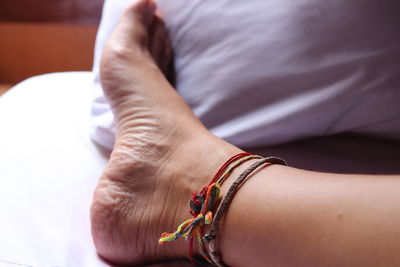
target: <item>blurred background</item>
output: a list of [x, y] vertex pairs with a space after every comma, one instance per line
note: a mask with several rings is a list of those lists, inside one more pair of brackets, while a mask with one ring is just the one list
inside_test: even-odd
[[0, 96], [13, 85], [31, 76], [50, 72], [84, 70], [90, 70], [92, 65], [95, 36], [101, 16], [101, 11], [104, 0], [0, 0]]

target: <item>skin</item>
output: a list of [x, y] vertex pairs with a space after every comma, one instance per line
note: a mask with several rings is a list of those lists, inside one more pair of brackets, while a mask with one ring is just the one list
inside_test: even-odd
[[[162, 232], [173, 232], [180, 223], [189, 218], [188, 203], [192, 192], [201, 189], [228, 158], [242, 150], [210, 134], [200, 122], [166, 79], [172, 55], [167, 35], [152, 0], [138, 0], [127, 9], [106, 45], [101, 64], [101, 79], [105, 95], [109, 101], [117, 122], [116, 144], [95, 191], [91, 211], [92, 235], [97, 251], [104, 259], [115, 264], [140, 265], [168, 260], [185, 259], [187, 252], [186, 242], [180, 241], [160, 246], [157, 241]], [[235, 266], [400, 266], [399, 248], [400, 226], [400, 176], [368, 176], [319, 173], [275, 165], [262, 167], [249, 178], [236, 195], [221, 225], [221, 231], [218, 236], [219, 248], [225, 263]], [[249, 161], [234, 171], [222, 187], [223, 196], [237, 175], [253, 162]], [[175, 261], [171, 266], [179, 266]]]

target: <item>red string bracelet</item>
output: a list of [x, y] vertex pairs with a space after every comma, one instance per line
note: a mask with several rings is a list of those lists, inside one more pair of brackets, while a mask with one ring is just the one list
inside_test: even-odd
[[208, 253], [203, 242], [203, 236], [202, 229], [205, 224], [211, 224], [212, 220], [212, 211], [215, 205], [219, 201], [220, 187], [222, 184], [235, 168], [244, 162], [251, 159], [262, 158], [261, 156], [253, 155], [250, 153], [241, 153], [232, 157], [223, 164], [214, 176], [208, 185], [203, 187], [199, 194], [193, 191], [190, 203], [190, 214], [194, 217], [180, 224], [174, 233], [163, 233], [159, 240], [159, 244], [163, 244], [165, 242], [175, 241], [182, 236], [189, 242], [189, 260], [194, 264], [193, 253], [193, 244], [194, 238], [196, 238], [203, 256], [207, 261], [212, 262], [208, 255]]

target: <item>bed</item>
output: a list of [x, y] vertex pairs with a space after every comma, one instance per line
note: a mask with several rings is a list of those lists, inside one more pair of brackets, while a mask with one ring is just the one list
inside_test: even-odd
[[[92, 142], [90, 135], [92, 131], [90, 111], [92, 95], [93, 74], [89, 72], [66, 72], [36, 76], [17, 85], [0, 99], [0, 209], [2, 216], [0, 223], [0, 266], [107, 266], [96, 254], [90, 235], [89, 209], [94, 188], [106, 162], [110, 151]], [[286, 145], [251, 149], [257, 154], [273, 154], [285, 157], [292, 166], [323, 171], [362, 173], [400, 173], [399, 155], [400, 147], [398, 143], [385, 140], [340, 135], [333, 137], [305, 140]], [[379, 155], [379, 159], [373, 159], [373, 155]]]

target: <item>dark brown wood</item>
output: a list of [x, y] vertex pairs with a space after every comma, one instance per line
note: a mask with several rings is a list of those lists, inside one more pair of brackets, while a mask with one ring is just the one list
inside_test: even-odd
[[56, 23], [54, 22], [85, 24], [98, 24], [100, 20], [102, 7], [104, 0], [0, 0], [0, 22], [49, 22]]
[[93, 25], [85, 25], [53, 23], [0, 23], [0, 83], [5, 83], [14, 84], [22, 80], [35, 75], [51, 72], [83, 70], [91, 70], [93, 59], [93, 52], [97, 26]]

